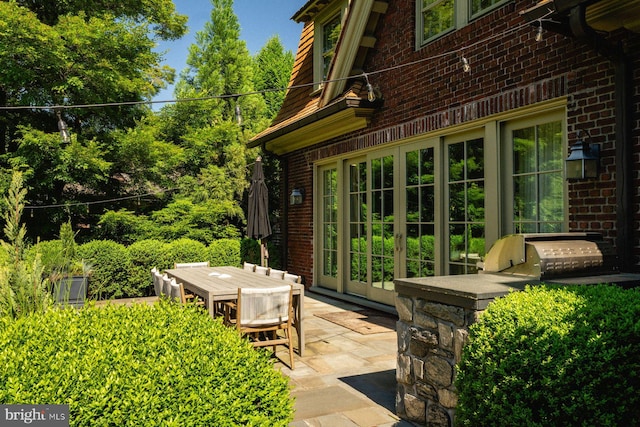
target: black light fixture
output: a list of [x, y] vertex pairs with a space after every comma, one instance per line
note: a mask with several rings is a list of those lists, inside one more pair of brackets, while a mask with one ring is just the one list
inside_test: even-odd
[[56, 112], [58, 120], [58, 127], [63, 144], [64, 143], [68, 143], [71, 139], [67, 124], [66, 123], [62, 118], [60, 109], [56, 110]]
[[566, 176], [567, 180], [578, 180], [593, 179], [597, 178], [599, 173], [600, 153], [600, 147], [596, 144], [591, 144], [585, 140], [580, 138], [580, 132], [578, 132], [578, 139], [570, 148], [570, 153], [566, 161]]
[[298, 205], [302, 204], [304, 195], [304, 190], [301, 188], [294, 187], [291, 192], [290, 197], [290, 205]]

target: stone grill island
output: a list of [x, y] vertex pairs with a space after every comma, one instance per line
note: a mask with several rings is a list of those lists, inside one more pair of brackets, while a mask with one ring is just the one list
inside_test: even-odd
[[396, 402], [398, 415], [407, 420], [430, 426], [452, 426], [458, 397], [454, 384], [455, 366], [460, 360], [462, 349], [470, 326], [477, 321], [479, 315], [494, 299], [522, 289], [527, 284], [536, 284], [540, 281], [521, 277], [486, 274], [427, 277], [395, 280], [396, 306], [399, 317], [397, 328], [398, 339], [397, 384]]

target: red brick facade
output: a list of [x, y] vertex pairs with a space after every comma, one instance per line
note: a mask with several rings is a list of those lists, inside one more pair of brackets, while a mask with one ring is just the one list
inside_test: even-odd
[[[578, 131], [588, 131], [591, 141], [601, 146], [601, 168], [598, 180], [568, 183], [569, 231], [597, 231], [615, 243], [619, 224], [617, 192], [616, 145], [616, 82], [614, 64], [585, 42], [572, 37], [545, 31], [543, 41], [535, 42], [536, 29], [525, 21], [519, 12], [535, 5], [535, 1], [512, 1], [418, 50], [415, 46], [415, 0], [390, 0], [386, 11], [376, 29], [376, 45], [369, 52], [363, 68], [373, 86], [379, 90], [385, 101], [374, 114], [367, 129], [283, 155], [288, 164], [286, 182], [306, 188], [303, 205], [288, 207], [287, 242], [287, 269], [303, 275], [307, 286], [312, 285], [313, 269], [313, 163], [321, 159], [394, 142], [496, 114], [501, 114], [545, 101], [566, 97], [566, 127], [569, 145], [576, 140]], [[632, 172], [631, 203], [629, 217], [633, 222], [625, 226], [633, 241], [633, 266], [637, 266], [640, 253], [640, 155], [640, 35], [622, 28], [605, 37], [612, 47], [622, 42], [632, 65], [631, 157]], [[472, 68], [470, 73], [462, 72], [461, 57], [467, 58]]]

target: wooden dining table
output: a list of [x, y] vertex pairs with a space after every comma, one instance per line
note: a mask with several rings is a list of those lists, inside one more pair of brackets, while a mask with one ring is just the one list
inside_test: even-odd
[[237, 300], [238, 288], [256, 288], [277, 287], [289, 283], [293, 285], [293, 302], [294, 316], [292, 323], [297, 332], [298, 340], [298, 352], [301, 357], [304, 351], [305, 343], [303, 323], [304, 315], [304, 288], [302, 284], [287, 282], [282, 279], [259, 274], [232, 266], [223, 266], [219, 267], [202, 267], [170, 269], [164, 271], [168, 276], [183, 284], [185, 291], [196, 295], [204, 301], [210, 315], [215, 318], [222, 315], [218, 307], [224, 302]]

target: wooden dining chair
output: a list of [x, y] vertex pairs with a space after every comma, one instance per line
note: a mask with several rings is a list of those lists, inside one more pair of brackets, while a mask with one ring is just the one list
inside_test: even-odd
[[176, 263], [174, 264], [174, 268], [187, 268], [206, 267], [210, 267], [210, 262], [208, 261], [204, 261], [206, 262], [198, 262], [180, 263]]
[[244, 262], [243, 265], [243, 270], [253, 272], [255, 272], [256, 264], [248, 263], [249, 262]]
[[283, 270], [275, 269], [270, 268], [268, 274], [269, 276], [274, 277], [280, 279], [284, 279], [284, 276], [287, 272]]
[[178, 283], [174, 278], [170, 278], [171, 293], [170, 295], [173, 301], [174, 300], [182, 304], [186, 304], [191, 303], [198, 305], [204, 305], [204, 301], [198, 299], [195, 294], [188, 293], [185, 291], [183, 283]]
[[286, 272], [284, 275], [283, 279], [288, 282], [300, 284], [302, 279], [300, 275], [298, 275]]
[[269, 275], [270, 268], [256, 265], [254, 272], [261, 275]]
[[[294, 369], [293, 347], [292, 340], [292, 320], [293, 316], [292, 297], [292, 285], [285, 285], [272, 288], [238, 288], [235, 324], [240, 333], [248, 335], [252, 340], [254, 347], [272, 346], [275, 355], [277, 345], [284, 345], [288, 347], [290, 360], [290, 369]], [[282, 330], [282, 335], [277, 334]]]

